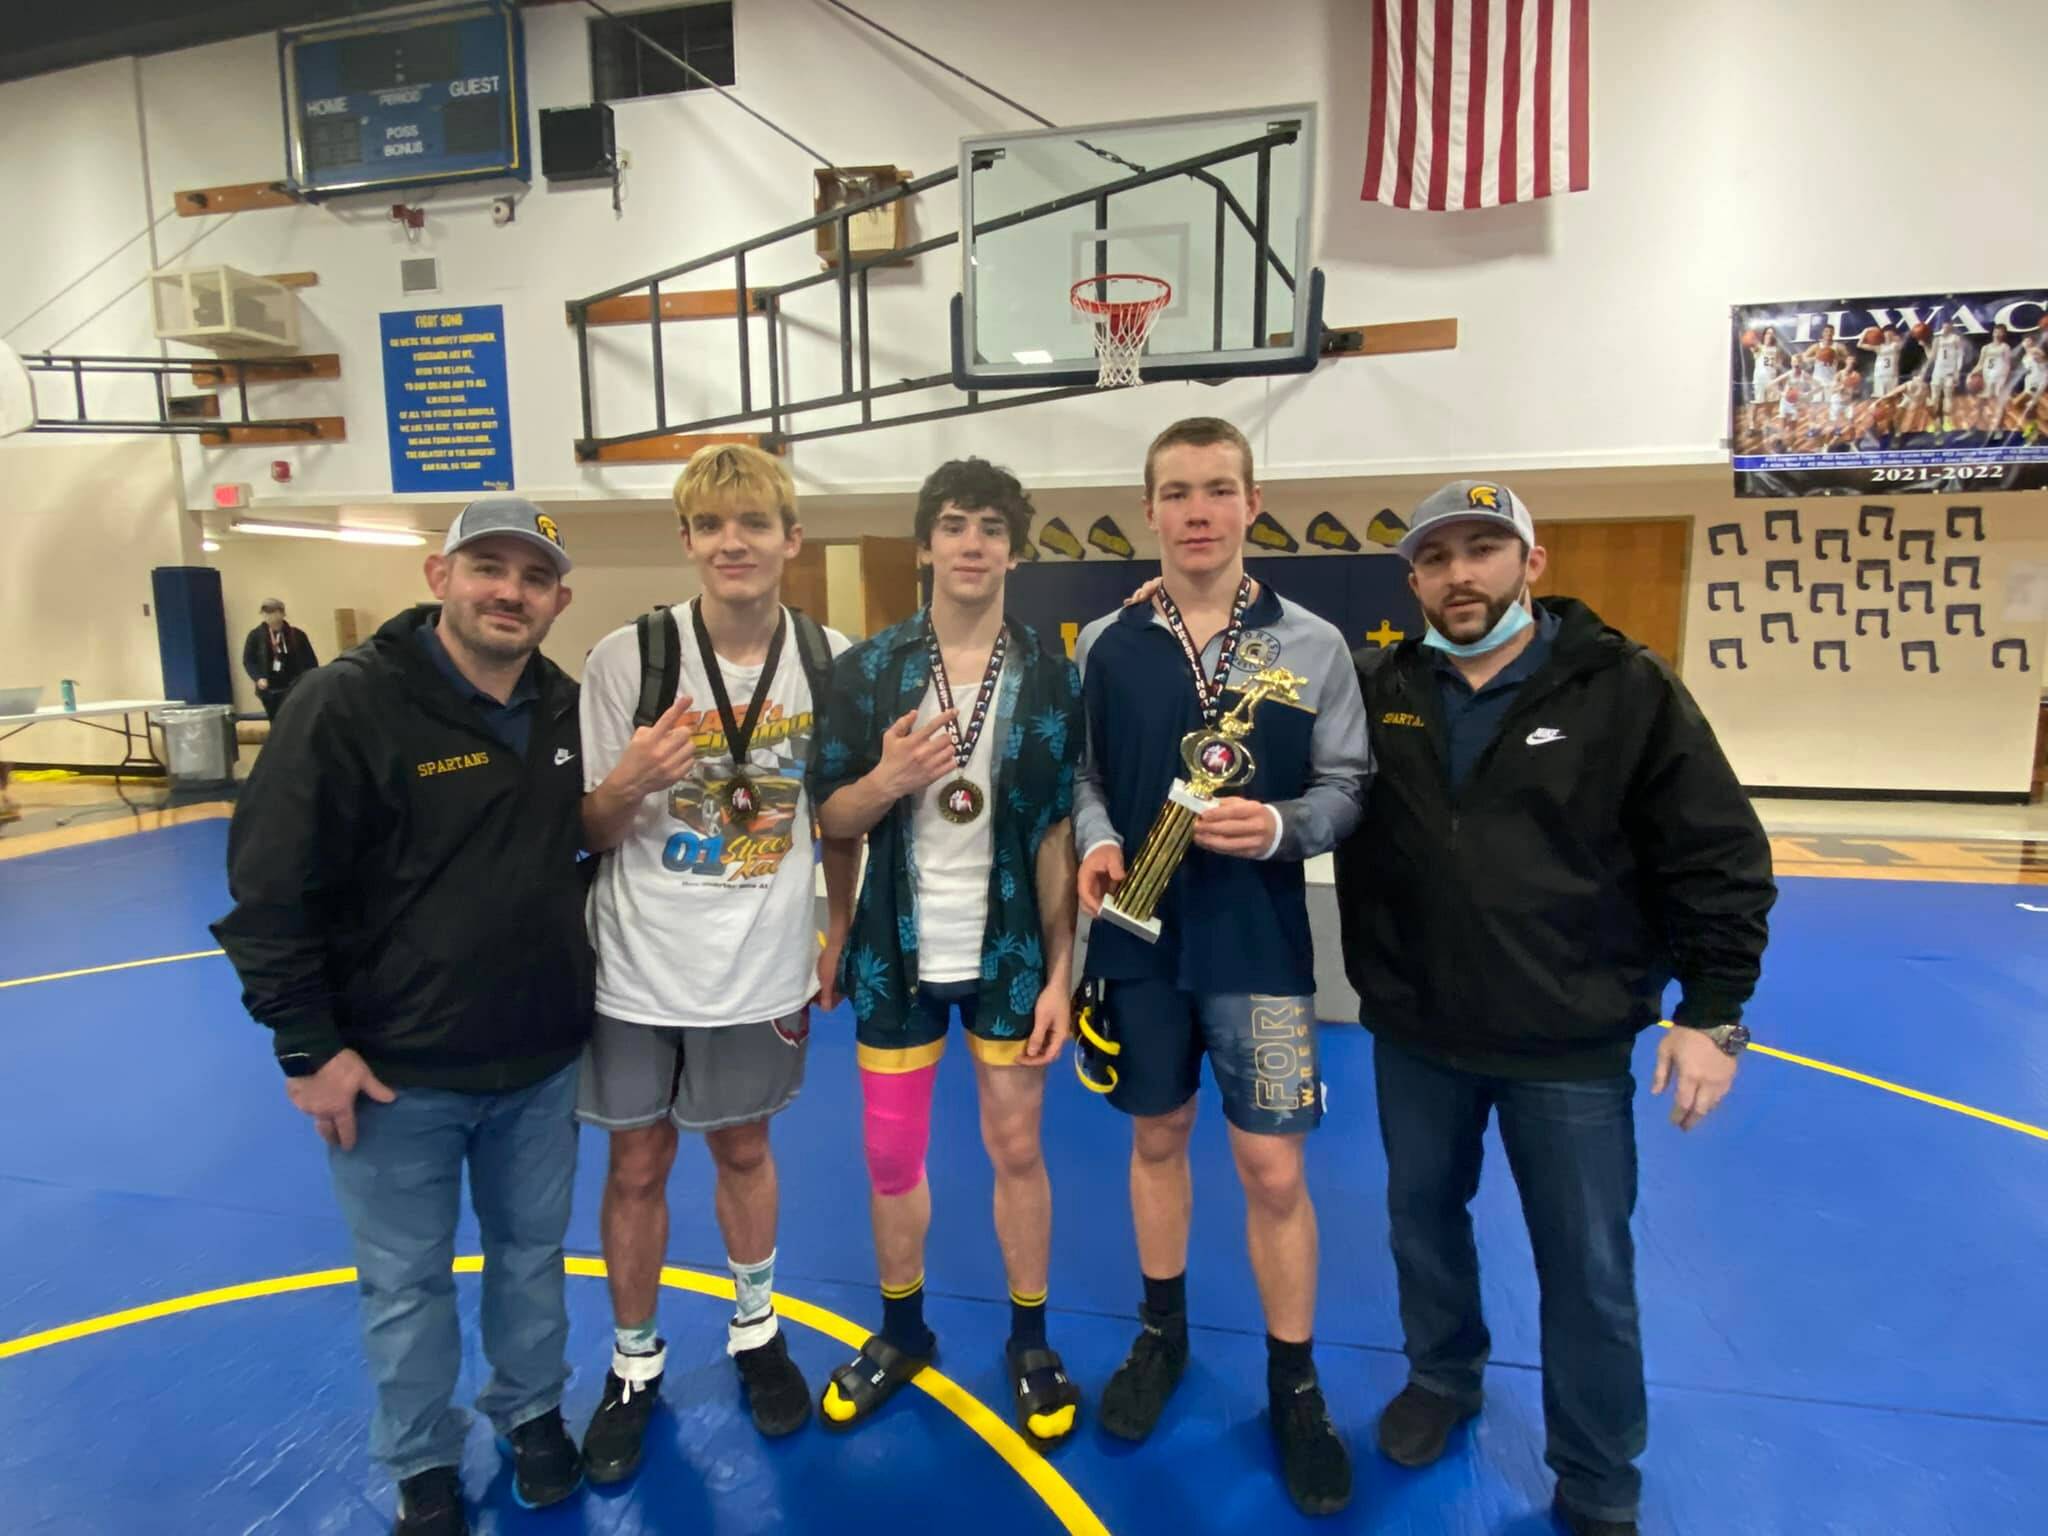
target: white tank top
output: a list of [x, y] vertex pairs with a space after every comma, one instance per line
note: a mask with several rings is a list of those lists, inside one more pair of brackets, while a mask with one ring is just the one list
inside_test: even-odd
[[[938, 809], [942, 789], [959, 777], [952, 769], [915, 799], [911, 813], [915, 853], [919, 979], [933, 983], [978, 980], [981, 976], [993, 847], [992, 761], [1002, 683], [1000, 678], [965, 774], [983, 793], [983, 810], [975, 819], [961, 824], [947, 819]], [[979, 675], [972, 678], [949, 678], [964, 734], [983, 678]], [[920, 729], [939, 712], [936, 686], [928, 685], [915, 722]], [[1009, 672], [1016, 662], [1006, 657], [1004, 671]], [[1026, 870], [1022, 878], [1034, 878], [1035, 871]]]

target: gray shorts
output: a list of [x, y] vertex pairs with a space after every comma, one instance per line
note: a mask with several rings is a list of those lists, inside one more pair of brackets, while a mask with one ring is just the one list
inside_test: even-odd
[[581, 1121], [610, 1130], [644, 1129], [668, 1117], [678, 1129], [702, 1132], [762, 1120], [784, 1109], [802, 1088], [808, 1047], [810, 1017], [806, 1006], [781, 1019], [713, 1028], [649, 1026], [598, 1015], [583, 1061], [576, 1113]]

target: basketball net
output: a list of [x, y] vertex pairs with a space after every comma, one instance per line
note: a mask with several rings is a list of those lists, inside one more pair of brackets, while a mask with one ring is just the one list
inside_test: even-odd
[[1115, 273], [1086, 278], [1074, 284], [1069, 294], [1074, 308], [1092, 320], [1099, 365], [1098, 388], [1131, 386], [1141, 382], [1140, 358], [1156, 317], [1172, 299], [1172, 287], [1165, 280], [1145, 275]]

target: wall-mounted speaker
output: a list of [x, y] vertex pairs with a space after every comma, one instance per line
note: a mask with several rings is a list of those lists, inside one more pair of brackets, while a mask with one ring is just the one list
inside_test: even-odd
[[550, 180], [610, 178], [618, 171], [612, 108], [606, 103], [596, 103], [589, 106], [545, 109], [539, 113], [542, 172]]

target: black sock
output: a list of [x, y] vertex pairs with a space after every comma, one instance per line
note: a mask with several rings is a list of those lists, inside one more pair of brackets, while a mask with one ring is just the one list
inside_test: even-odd
[[1266, 1340], [1268, 1352], [1268, 1387], [1271, 1394], [1290, 1393], [1304, 1385], [1314, 1384], [1316, 1377], [1312, 1357], [1312, 1340], [1289, 1342], [1278, 1339], [1269, 1333]]
[[1041, 1290], [1032, 1298], [1021, 1297], [1014, 1289], [1010, 1292], [1011, 1310], [1011, 1328], [1008, 1343], [1012, 1349], [1041, 1348], [1047, 1347], [1046, 1318], [1047, 1291]]
[[1143, 1277], [1145, 1307], [1153, 1316], [1161, 1318], [1184, 1318], [1186, 1311], [1186, 1278], [1184, 1271], [1169, 1278], [1160, 1279], [1147, 1275]]
[[935, 1340], [923, 1317], [924, 1278], [921, 1274], [909, 1288], [898, 1292], [887, 1286], [882, 1287], [883, 1307], [882, 1337], [900, 1351], [919, 1357], [930, 1355]]

